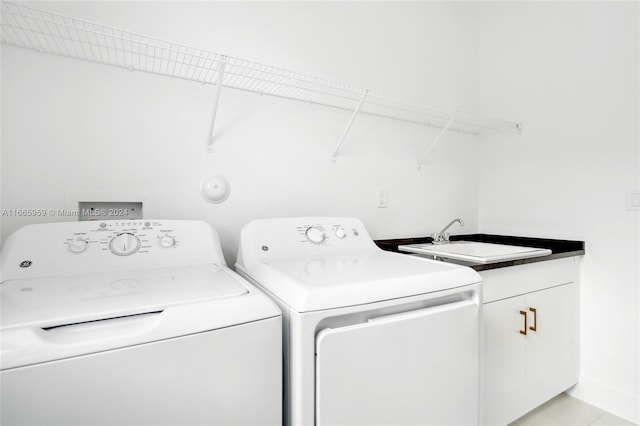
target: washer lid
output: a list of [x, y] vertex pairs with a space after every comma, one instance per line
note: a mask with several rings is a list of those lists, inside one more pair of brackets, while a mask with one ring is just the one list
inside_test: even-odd
[[229, 269], [211, 264], [187, 267], [142, 270], [8, 281], [0, 285], [0, 369], [6, 369], [179, 337], [281, 316], [274, 303]]
[[214, 300], [247, 294], [247, 289], [225, 271], [214, 265], [200, 265], [198, 266], [90, 274], [59, 277], [10, 280], [0, 285], [1, 297], [0, 325], [1, 329], [18, 326], [36, 326], [44, 329], [80, 323], [162, 311], [171, 305]]
[[298, 312], [303, 312], [351, 306], [428, 293], [449, 289], [481, 282], [479, 274], [468, 267], [400, 254], [376, 250], [342, 256], [277, 259], [267, 262], [256, 264], [244, 272]]

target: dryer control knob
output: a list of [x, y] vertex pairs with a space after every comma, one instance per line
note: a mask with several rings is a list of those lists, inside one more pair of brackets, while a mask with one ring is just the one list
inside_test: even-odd
[[326, 237], [323, 231], [320, 229], [316, 227], [312, 226], [313, 227], [308, 227], [305, 232], [305, 235], [308, 241], [315, 244], [320, 244], [324, 241]]
[[70, 252], [76, 254], [81, 253], [87, 250], [88, 246], [88, 241], [81, 239], [76, 239], [78, 240], [69, 241], [68, 244], [68, 248]]
[[164, 248], [170, 248], [175, 246], [176, 242], [175, 238], [169, 235], [163, 235], [163, 236], [159, 238], [159, 245]]
[[131, 233], [120, 233], [110, 240], [109, 247], [113, 254], [121, 256], [127, 256], [137, 252], [140, 247], [140, 241], [137, 236]]
[[347, 234], [343, 227], [340, 226], [335, 229], [335, 236], [341, 239], [345, 238]]

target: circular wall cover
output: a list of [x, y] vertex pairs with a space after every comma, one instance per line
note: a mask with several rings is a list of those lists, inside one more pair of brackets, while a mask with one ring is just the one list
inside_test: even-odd
[[220, 203], [226, 200], [230, 194], [230, 184], [224, 177], [217, 175], [213, 175], [202, 179], [200, 186], [200, 193], [205, 200], [211, 203]]

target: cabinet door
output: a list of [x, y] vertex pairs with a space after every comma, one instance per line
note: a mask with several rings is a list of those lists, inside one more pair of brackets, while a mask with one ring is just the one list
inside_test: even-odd
[[505, 425], [521, 416], [525, 411], [525, 371], [526, 365], [525, 336], [520, 333], [524, 326], [524, 316], [519, 313], [525, 306], [525, 296], [518, 296], [483, 304], [483, 315], [483, 380], [482, 405], [482, 425]]
[[[576, 383], [577, 379], [574, 359], [577, 342], [577, 334], [574, 294], [575, 284], [569, 284], [526, 294], [526, 309], [529, 314], [529, 326], [537, 329], [534, 331], [530, 329], [526, 337], [527, 347], [527, 375], [526, 379], [527, 411], [536, 407]], [[535, 309], [535, 313], [531, 309]]]

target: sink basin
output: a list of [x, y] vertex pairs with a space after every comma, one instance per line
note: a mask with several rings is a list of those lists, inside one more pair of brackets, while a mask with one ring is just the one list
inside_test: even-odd
[[424, 255], [435, 256], [446, 259], [459, 260], [483, 264], [511, 260], [524, 259], [534, 257], [550, 255], [553, 251], [546, 249], [516, 246], [477, 242], [459, 241], [455, 241], [447, 244], [423, 244], [403, 245], [397, 246], [400, 251], [410, 252]]

